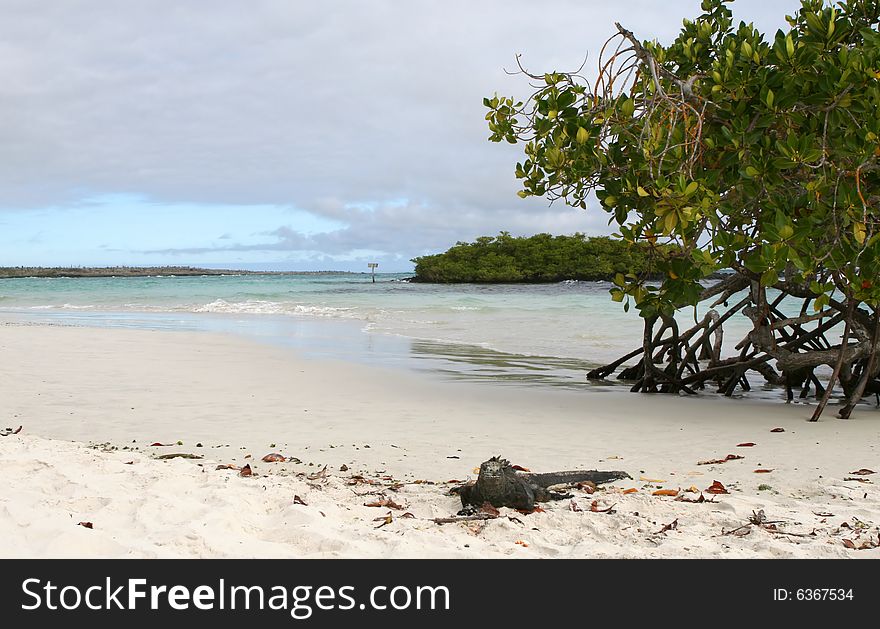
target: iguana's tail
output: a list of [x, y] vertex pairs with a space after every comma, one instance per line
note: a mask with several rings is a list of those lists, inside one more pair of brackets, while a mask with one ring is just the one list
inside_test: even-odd
[[590, 470], [588, 471], [567, 471], [547, 473], [532, 473], [527, 475], [529, 479], [538, 485], [545, 488], [556, 485], [570, 484], [587, 481], [590, 481], [596, 484], [600, 484], [623, 479], [631, 479], [630, 475], [623, 471], [602, 471]]

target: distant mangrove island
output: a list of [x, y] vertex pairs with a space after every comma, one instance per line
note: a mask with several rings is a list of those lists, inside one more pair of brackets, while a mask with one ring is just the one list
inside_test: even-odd
[[335, 271], [262, 271], [219, 269], [212, 269], [184, 266], [139, 267], [131, 266], [96, 267], [21, 267], [0, 267], [0, 278], [24, 278], [29, 277], [50, 278], [57, 277], [72, 278], [91, 277], [95, 278], [110, 277], [191, 276], [253, 275], [291, 275], [360, 274], [355, 272]]
[[579, 233], [569, 236], [555, 236], [544, 233], [528, 237], [515, 237], [502, 231], [497, 237], [483, 236], [471, 243], [459, 242], [445, 252], [415, 258], [415, 276], [410, 281], [432, 283], [535, 283], [571, 280], [593, 281], [613, 279], [617, 273], [643, 274], [648, 271], [647, 246], [633, 245], [606, 237], [589, 237]]

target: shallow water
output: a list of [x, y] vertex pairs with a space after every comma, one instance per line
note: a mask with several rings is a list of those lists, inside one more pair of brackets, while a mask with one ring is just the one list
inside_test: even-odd
[[[603, 389], [616, 383], [587, 384], [585, 371], [620, 357], [640, 343], [643, 322], [633, 310], [627, 313], [609, 297], [608, 282], [569, 282], [535, 285], [418, 284], [401, 281], [405, 274], [378, 274], [376, 284], [365, 274], [332, 274], [328, 275], [228, 276], [120, 278], [25, 278], [0, 280], [0, 312], [22, 319], [71, 325], [232, 332], [274, 344], [294, 347], [308, 355], [429, 371], [449, 377], [513, 384], [532, 384]], [[725, 354], [730, 354], [749, 328], [749, 321], [737, 315], [725, 327]], [[679, 314], [682, 326], [694, 319], [693, 310]], [[778, 399], [777, 390], [762, 393]]]

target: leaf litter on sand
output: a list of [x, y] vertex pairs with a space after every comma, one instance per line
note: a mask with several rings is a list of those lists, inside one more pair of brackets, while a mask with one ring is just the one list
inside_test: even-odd
[[382, 507], [394, 509], [403, 511], [404, 507], [398, 504], [389, 498], [381, 498], [373, 502], [368, 503], [364, 503], [364, 506], [369, 507]]
[[385, 516], [380, 517], [373, 520], [375, 522], [382, 522], [374, 528], [381, 528], [393, 522], [393, 517], [392, 512], [389, 511]]
[[667, 531], [674, 530], [678, 530], [678, 519], [676, 518], [671, 522], [663, 526], [655, 535], [665, 534]]
[[680, 490], [678, 489], [662, 489], [652, 492], [652, 496], [671, 496], [673, 497], [678, 495]]
[[725, 458], [721, 459], [716, 459], [701, 461], [696, 464], [699, 465], [705, 465], [722, 464], [729, 461], [742, 459], [746, 458], [740, 455], [728, 454]]
[[683, 493], [674, 499], [678, 502], [693, 503], [702, 503], [706, 502], [713, 503], [717, 501], [714, 498], [706, 499], [701, 491], [698, 498], [694, 499], [687, 498]]
[[605, 508], [600, 508], [598, 500], [594, 500], [591, 504], [590, 509], [591, 512], [600, 513], [605, 513], [612, 514], [616, 512], [613, 509], [616, 503], [609, 506]]
[[729, 494], [729, 492], [723, 484], [716, 480], [705, 491], [708, 493], [717, 495], [724, 494]]
[[328, 467], [326, 464], [322, 469], [317, 472], [308, 475], [305, 477], [309, 480], [316, 480], [325, 478], [327, 475], [327, 471]]

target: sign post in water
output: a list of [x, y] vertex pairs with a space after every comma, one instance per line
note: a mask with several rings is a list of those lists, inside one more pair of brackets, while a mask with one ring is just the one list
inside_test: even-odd
[[368, 266], [371, 270], [372, 278], [372, 282], [375, 283], [375, 270], [378, 266], [378, 263], [368, 263]]

